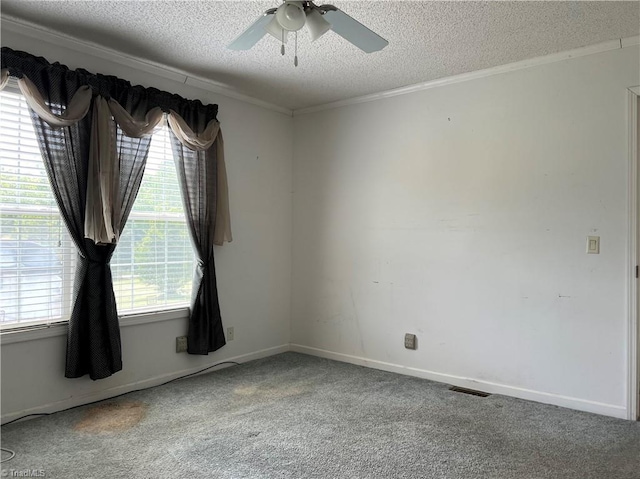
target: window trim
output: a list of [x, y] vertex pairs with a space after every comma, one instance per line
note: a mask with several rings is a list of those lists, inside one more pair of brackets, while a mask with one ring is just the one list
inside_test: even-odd
[[[0, 330], [0, 346], [17, 343], [67, 335], [68, 327], [68, 320], [62, 320], [60, 321], [37, 324], [19, 327], [17, 323], [15, 327], [8, 326]], [[119, 318], [121, 328], [132, 326], [148, 324], [180, 319], [188, 319], [190, 312], [190, 307], [180, 307], [169, 310], [130, 314], [120, 317]]]

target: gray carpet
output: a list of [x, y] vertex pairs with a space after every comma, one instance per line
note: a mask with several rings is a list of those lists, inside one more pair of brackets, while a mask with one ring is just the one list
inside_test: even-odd
[[2, 446], [16, 451], [16, 458], [2, 465], [2, 470], [43, 470], [47, 478], [475, 478], [531, 479], [535, 478], [606, 479], [640, 478], [640, 424], [501, 396], [477, 397], [449, 391], [446, 385], [294, 353], [286, 353], [113, 399], [112, 400], [2, 427]]

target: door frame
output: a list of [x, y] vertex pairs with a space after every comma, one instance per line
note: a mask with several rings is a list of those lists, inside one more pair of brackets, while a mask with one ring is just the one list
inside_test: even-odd
[[640, 367], [639, 363], [640, 355], [639, 325], [640, 323], [638, 303], [640, 281], [636, 277], [636, 268], [639, 264], [640, 252], [640, 222], [638, 218], [640, 211], [640, 195], [638, 190], [640, 186], [640, 180], [638, 176], [640, 172], [639, 162], [640, 118], [639, 104], [640, 100], [640, 86], [629, 87], [627, 91], [628, 103], [628, 140], [629, 162], [629, 211], [630, 215], [629, 232], [628, 293], [629, 304], [628, 327], [627, 410], [627, 419], [632, 420], [639, 420], [640, 410]]

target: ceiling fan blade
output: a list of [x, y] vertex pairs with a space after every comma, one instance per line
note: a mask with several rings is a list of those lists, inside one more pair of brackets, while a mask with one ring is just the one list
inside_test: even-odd
[[247, 50], [253, 47], [267, 32], [264, 27], [272, 20], [272, 14], [265, 14], [259, 18], [244, 32], [232, 42], [228, 46], [229, 49], [234, 50]]
[[325, 20], [329, 22], [333, 31], [365, 52], [369, 53], [381, 50], [388, 45], [389, 42], [339, 9], [326, 11], [324, 15]]

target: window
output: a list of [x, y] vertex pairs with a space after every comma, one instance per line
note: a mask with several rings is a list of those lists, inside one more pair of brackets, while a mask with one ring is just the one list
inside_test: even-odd
[[115, 294], [119, 313], [141, 310], [166, 309], [170, 306], [189, 305], [194, 268], [194, 256], [185, 219], [167, 126], [154, 133], [141, 186], [111, 262]]
[[[70, 316], [76, 252], [59, 214], [42, 161], [26, 102], [16, 88], [7, 87], [0, 95], [0, 325], [19, 325], [66, 320]], [[164, 310], [189, 305], [194, 264], [194, 257], [184, 216], [172, 154], [168, 130], [162, 129], [153, 136], [144, 177], [136, 200], [111, 262], [114, 287], [119, 314], [126, 314], [138, 311]]]

